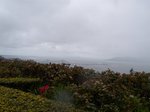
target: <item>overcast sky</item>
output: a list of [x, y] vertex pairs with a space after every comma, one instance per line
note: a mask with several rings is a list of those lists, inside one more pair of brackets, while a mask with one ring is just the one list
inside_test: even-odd
[[65, 57], [79, 57], [100, 58], [98, 59], [117, 57], [150, 57], [150, 0], [0, 0], [0, 54], [19, 55], [42, 56]]

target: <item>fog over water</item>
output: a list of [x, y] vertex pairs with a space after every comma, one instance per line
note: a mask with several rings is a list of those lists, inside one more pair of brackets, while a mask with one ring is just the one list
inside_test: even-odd
[[76, 66], [74, 65], [81, 66], [87, 68], [91, 68], [95, 70], [100, 72], [105, 70], [110, 69], [116, 72], [125, 73], [129, 73], [129, 72], [131, 69], [131, 67], [134, 71], [143, 72], [141, 71], [150, 72], [150, 61], [147, 59], [134, 58], [124, 57], [119, 57], [108, 59], [102, 60], [86, 58], [66, 58], [44, 57], [29, 56], [25, 56], [9, 55], [1, 55], [4, 57], [8, 59], [13, 58], [19, 58], [25, 60], [34, 60], [40, 63], [46, 63], [44, 64], [53, 63], [60, 64], [64, 63], [69, 64], [72, 66]]

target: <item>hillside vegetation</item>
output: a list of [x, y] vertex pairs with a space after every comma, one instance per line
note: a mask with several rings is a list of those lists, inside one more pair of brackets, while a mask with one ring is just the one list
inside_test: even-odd
[[[140, 72], [135, 72], [134, 70], [130, 70], [130, 74], [125, 74], [117, 73], [108, 69], [108, 70], [104, 71], [100, 73], [95, 71], [91, 69], [86, 69], [82, 67], [78, 66], [71, 67], [70, 65], [62, 64], [51, 64], [53, 63], [46, 64], [42, 64], [35, 62], [31, 60], [26, 60], [26, 61], [15, 59], [16, 60], [0, 59], [0, 80], [1, 90], [0, 94], [2, 98], [2, 103], [0, 107], [4, 109], [4, 111], [7, 106], [11, 109], [18, 109], [13, 105], [21, 106], [17, 108], [23, 109], [22, 105], [29, 106], [29, 110], [36, 109], [38, 110], [38, 105], [44, 105], [42, 109], [45, 108], [41, 111], [55, 111], [55, 109], [59, 109], [56, 111], [62, 111], [64, 107], [66, 108], [64, 112], [71, 111], [69, 112], [76, 111], [70, 105], [81, 110], [92, 112], [150, 112], [150, 73]], [[49, 101], [54, 103], [57, 102], [62, 102], [68, 106], [59, 105], [49, 106]], [[30, 102], [34, 101], [33, 109], [28, 101]], [[28, 99], [29, 95], [35, 98]], [[47, 102], [43, 104], [39, 104], [42, 102]], [[17, 96], [21, 96], [21, 99]], [[51, 108], [53, 110], [47, 110]], [[38, 101], [42, 98], [43, 100]], [[37, 98], [39, 100], [34, 100]], [[23, 92], [19, 90], [25, 91]]]

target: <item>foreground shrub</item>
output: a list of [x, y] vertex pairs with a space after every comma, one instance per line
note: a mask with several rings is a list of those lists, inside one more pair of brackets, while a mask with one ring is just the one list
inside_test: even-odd
[[149, 112], [150, 110], [150, 95], [149, 97], [150, 89], [150, 80], [148, 75], [144, 73], [124, 74], [116, 73], [112, 71], [108, 70], [109, 71], [102, 72], [100, 76], [95, 76], [97, 77], [90, 78], [81, 85], [79, 86], [74, 86], [74, 97], [76, 106], [83, 109], [88, 110], [95, 111], [114, 112]]
[[67, 105], [63, 103], [63, 104], [59, 102], [55, 102], [41, 97], [42, 96], [37, 96], [32, 94], [23, 92], [19, 90], [7, 88], [2, 86], [0, 86], [0, 111], [3, 112], [82, 112], [78, 110], [73, 108], [71, 105]]

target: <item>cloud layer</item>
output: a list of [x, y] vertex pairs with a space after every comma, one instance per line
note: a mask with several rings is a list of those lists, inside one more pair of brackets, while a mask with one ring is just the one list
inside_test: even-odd
[[149, 57], [150, 53], [148, 50], [150, 47], [150, 7], [150, 0], [85, 0], [22, 0], [0, 0], [0, 53], [3, 54], [31, 55], [41, 56], [74, 57], [106, 58], [127, 56], [134, 57]]

